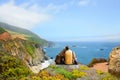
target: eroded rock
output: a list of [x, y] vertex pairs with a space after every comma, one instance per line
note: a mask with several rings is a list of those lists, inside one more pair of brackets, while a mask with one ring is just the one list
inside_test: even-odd
[[111, 52], [109, 56], [109, 60], [108, 63], [109, 61], [108, 71], [112, 74], [118, 76], [120, 76], [120, 46], [119, 46], [115, 48], [114, 48]]

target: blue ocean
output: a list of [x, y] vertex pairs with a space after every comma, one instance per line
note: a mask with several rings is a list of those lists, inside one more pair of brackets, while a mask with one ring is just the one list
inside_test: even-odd
[[77, 59], [77, 61], [83, 64], [87, 64], [86, 65], [90, 63], [90, 61], [94, 58], [103, 58], [108, 59], [110, 53], [113, 48], [117, 46], [120, 46], [120, 42], [55, 42], [55, 45], [52, 47], [48, 47], [44, 48], [45, 52], [46, 52], [47, 56], [55, 58], [58, 53], [59, 55], [59, 53], [65, 46], [69, 46], [71, 50], [73, 50], [75, 52]]

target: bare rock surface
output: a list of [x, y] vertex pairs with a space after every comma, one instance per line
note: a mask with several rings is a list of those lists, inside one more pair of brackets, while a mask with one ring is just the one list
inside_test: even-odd
[[79, 69], [80, 66], [82, 66], [82, 64], [74, 65], [68, 65], [62, 64], [60, 65], [61, 64], [55, 66], [61, 67], [67, 69]]
[[108, 71], [112, 74], [118, 76], [120, 76], [120, 46], [119, 46], [115, 48], [111, 51], [109, 58], [109, 62]]

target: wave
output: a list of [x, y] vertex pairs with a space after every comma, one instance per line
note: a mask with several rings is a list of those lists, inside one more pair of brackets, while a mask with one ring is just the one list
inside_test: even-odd
[[81, 46], [83, 47], [79, 47], [82, 48], [88, 48], [85, 46]]

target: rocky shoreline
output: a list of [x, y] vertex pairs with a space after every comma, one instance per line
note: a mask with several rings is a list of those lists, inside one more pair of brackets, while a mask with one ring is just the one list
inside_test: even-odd
[[50, 59], [46, 60], [42, 63], [39, 64], [35, 66], [29, 66], [29, 67], [32, 71], [34, 73], [38, 73], [42, 70], [48, 67], [52, 64], [54, 64], [54, 60], [53, 59]]

